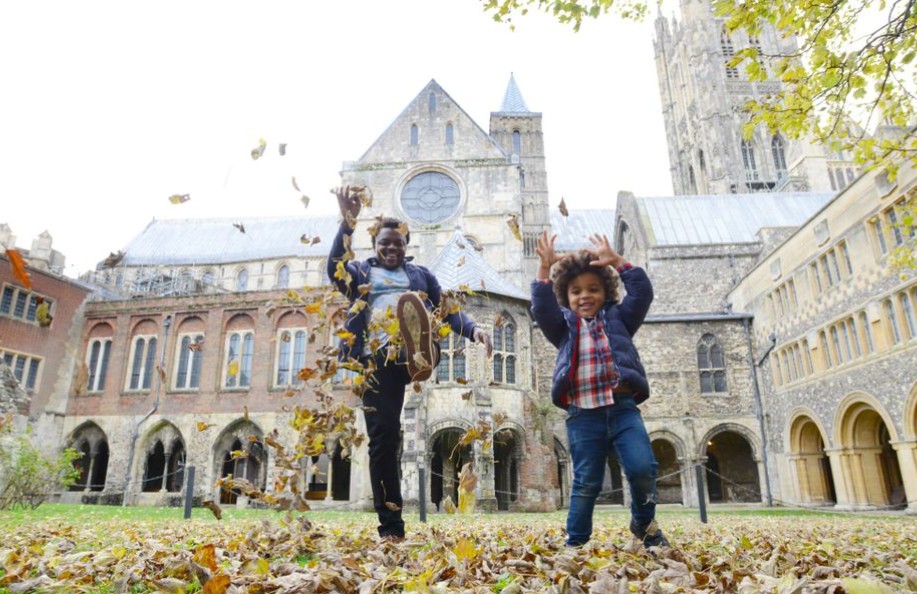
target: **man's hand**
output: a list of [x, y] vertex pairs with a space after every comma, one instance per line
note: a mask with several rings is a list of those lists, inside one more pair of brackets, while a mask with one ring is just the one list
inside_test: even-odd
[[599, 267], [606, 266], [611, 266], [616, 268], [625, 261], [610, 245], [607, 236], [596, 234], [588, 238], [595, 247], [595, 252], [597, 259], [590, 262], [590, 265]]
[[487, 358], [492, 357], [493, 347], [491, 338], [489, 334], [480, 328], [475, 328], [473, 335], [474, 342], [484, 345]]
[[537, 237], [537, 244], [535, 251], [540, 260], [537, 278], [542, 279], [547, 279], [550, 275], [550, 269], [554, 263], [560, 260], [561, 257], [555, 253], [554, 247], [554, 243], [556, 239], [556, 234], [549, 238], [546, 230]]
[[332, 191], [337, 196], [340, 212], [351, 229], [355, 227], [356, 219], [360, 212], [362, 204], [357, 193], [351, 191], [351, 186], [346, 186], [333, 189]]

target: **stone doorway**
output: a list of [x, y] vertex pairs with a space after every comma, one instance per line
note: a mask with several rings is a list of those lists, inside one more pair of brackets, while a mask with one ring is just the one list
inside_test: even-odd
[[725, 430], [714, 435], [708, 439], [705, 447], [707, 484], [709, 502], [717, 503], [760, 502], [761, 498], [758, 476], [758, 466], [754, 458], [751, 445], [747, 439], [737, 431]]

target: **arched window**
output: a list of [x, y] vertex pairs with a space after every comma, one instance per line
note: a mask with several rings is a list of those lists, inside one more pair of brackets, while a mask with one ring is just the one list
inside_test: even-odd
[[887, 299], [884, 303], [889, 326], [890, 336], [893, 344], [899, 344], [902, 340], [901, 330], [899, 324], [895, 305], [891, 299]]
[[516, 371], [515, 367], [516, 359], [516, 327], [514, 321], [506, 314], [502, 314], [500, 326], [495, 324], [493, 335], [494, 352], [493, 357], [493, 378], [496, 383], [516, 384]]
[[289, 279], [290, 273], [288, 265], [282, 265], [278, 271], [278, 288], [285, 289], [289, 287]]
[[739, 79], [739, 74], [737, 66], [732, 66], [728, 64], [732, 59], [735, 53], [733, 44], [725, 25], [721, 29], [721, 52], [724, 58], [727, 79]]
[[777, 173], [781, 177], [785, 175], [787, 171], [787, 166], [785, 156], [785, 142], [779, 134], [775, 134], [772, 138], [771, 145], [774, 162]]
[[445, 129], [445, 145], [454, 145], [454, 129], [452, 123], [447, 123]]
[[448, 336], [440, 340], [439, 344], [441, 352], [440, 359], [436, 372], [436, 382], [450, 382], [467, 379], [465, 351], [466, 339], [459, 335], [453, 333]]
[[412, 124], [410, 131], [410, 142], [411, 146], [417, 146], [419, 142], [419, 135], [418, 128], [416, 124]]
[[225, 362], [223, 386], [229, 388], [248, 388], [251, 384], [252, 365], [254, 345], [254, 321], [248, 316], [243, 313], [233, 318], [227, 326], [225, 349]]
[[236, 291], [246, 291], [248, 286], [248, 280], [249, 276], [246, 268], [242, 268], [237, 274], [236, 281]]
[[744, 169], [747, 181], [756, 181], [758, 178], [758, 174], [753, 143], [749, 140], [743, 139], [741, 142], [741, 149]]
[[514, 130], [512, 134], [513, 150], [513, 155], [521, 155], [521, 134], [519, 130]]
[[724, 353], [715, 336], [711, 334], [706, 334], [701, 337], [697, 347], [697, 357], [700, 379], [701, 393], [718, 393], [727, 392], [727, 388]]

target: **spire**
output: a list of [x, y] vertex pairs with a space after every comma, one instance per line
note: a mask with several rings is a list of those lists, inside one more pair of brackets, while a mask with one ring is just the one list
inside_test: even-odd
[[506, 89], [500, 112], [521, 113], [531, 113], [527, 106], [518, 87], [514, 78], [512, 73]]

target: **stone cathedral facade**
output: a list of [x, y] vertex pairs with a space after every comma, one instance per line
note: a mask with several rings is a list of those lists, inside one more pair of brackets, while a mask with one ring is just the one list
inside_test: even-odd
[[[899, 226], [901, 202], [917, 190], [917, 173], [905, 166], [893, 182], [879, 172], [858, 173], [838, 155], [830, 159], [821, 148], [780, 144], [764, 134], [754, 137], [754, 179], [732, 107], [753, 87], [723, 69], [724, 49], [708, 3], [685, 2], [680, 23], [657, 21], [657, 60], [676, 196], [647, 198], [621, 191], [615, 209], [550, 211], [542, 114], [530, 110], [513, 77], [486, 131], [435, 80], [428, 83], [358, 159], [343, 163], [341, 183], [369, 186], [376, 200], [360, 217], [353, 248], [360, 259], [371, 253], [367, 228], [380, 213], [403, 217], [411, 227], [409, 254], [434, 271], [445, 289], [473, 289], [467, 312], [493, 335], [494, 357], [451, 337], [441, 343], [444, 354], [433, 379], [408, 395], [403, 414], [401, 463], [404, 500], [417, 504], [421, 468], [428, 503], [435, 508], [456, 495], [458, 470], [472, 460], [479, 475], [478, 503], [485, 510], [551, 510], [567, 505], [572, 477], [563, 414], [549, 403], [555, 352], [529, 318], [528, 285], [535, 267], [534, 237], [545, 228], [557, 233], [559, 250], [585, 248], [589, 233], [609, 233], [625, 258], [648, 269], [657, 297], [636, 341], [653, 393], [642, 408], [659, 465], [659, 501], [697, 506], [699, 486], [706, 500], [866, 509], [893, 506], [917, 510], [917, 284], [913, 272], [888, 270], [889, 252], [915, 239]], [[225, 219], [154, 221], [127, 246], [122, 260], [97, 272], [61, 321], [71, 349], [4, 339], [0, 354], [14, 375], [36, 367], [31, 417], [44, 420], [47, 434], [84, 452], [81, 482], [63, 497], [74, 501], [160, 504], [178, 501], [187, 467], [196, 467], [198, 496], [238, 504], [239, 495], [213, 488], [217, 478], [233, 473], [270, 489], [276, 464], [261, 439], [276, 428], [291, 443], [288, 408], [310, 402], [308, 393], [289, 396], [296, 369], [309, 365], [334, 336], [313, 336], [318, 320], [282, 301], [290, 288], [322, 291], [328, 243], [304, 244], [301, 235], [331, 239], [338, 224], [334, 217], [249, 218], [244, 237]], [[316, 506], [372, 507], [365, 445], [347, 458], [332, 439], [325, 453], [303, 466], [303, 482]], [[0, 332], [5, 336], [38, 336], [28, 312], [31, 295], [1, 268]], [[464, 430], [499, 413], [506, 418], [490, 449], [457, 445]], [[602, 501], [627, 504], [626, 480], [611, 456]], [[341, 372], [330, 387], [338, 399], [357, 404], [348, 387], [352, 379]], [[54, 283], [35, 286], [53, 300]], [[519, 240], [507, 220], [517, 221]]]

